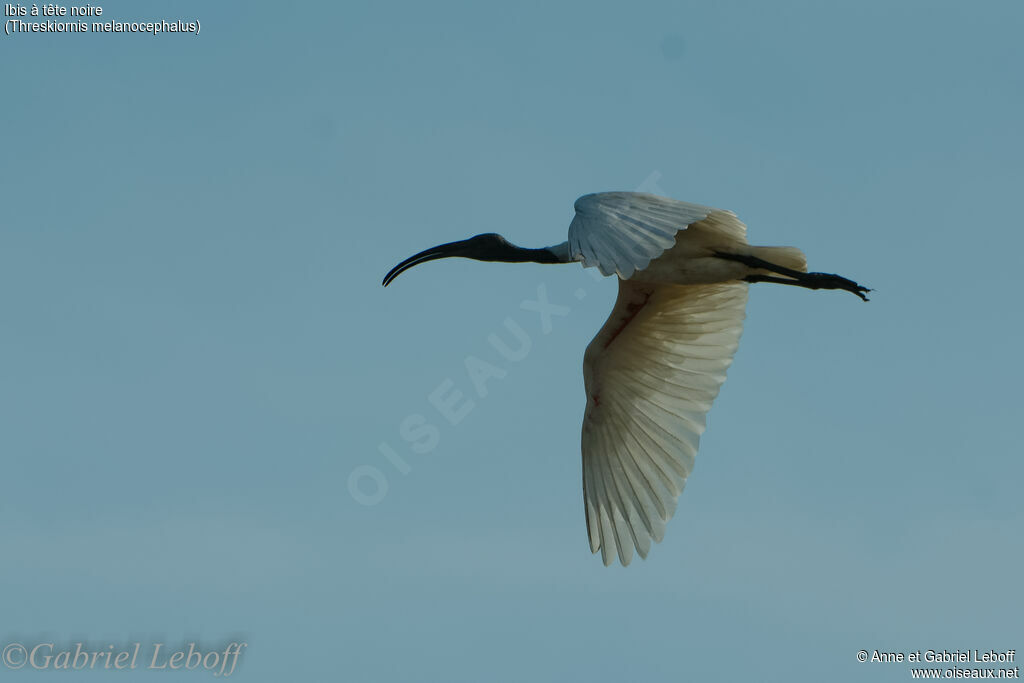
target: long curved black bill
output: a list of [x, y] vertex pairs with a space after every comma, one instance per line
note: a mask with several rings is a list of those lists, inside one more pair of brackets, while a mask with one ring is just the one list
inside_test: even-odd
[[401, 262], [389, 271], [382, 281], [382, 285], [386, 287], [399, 275], [406, 270], [416, 265], [432, 260], [448, 257], [464, 256], [466, 243], [470, 240], [462, 240], [436, 246], [418, 253]]

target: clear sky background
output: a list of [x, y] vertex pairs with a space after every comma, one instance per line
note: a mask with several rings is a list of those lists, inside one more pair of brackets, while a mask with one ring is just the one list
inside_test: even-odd
[[[3, 76], [0, 167], [0, 642], [223, 644], [246, 640], [238, 681], [908, 681], [908, 664], [857, 663], [857, 650], [998, 649], [1024, 649], [1021, 399], [1021, 191], [1024, 186], [1024, 50], [1020, 2], [720, 3], [214, 3], [104, 2], [104, 20], [200, 20], [200, 35], [0, 35]], [[610, 311], [616, 286], [578, 267], [432, 262], [381, 288], [381, 276], [403, 257], [435, 244], [494, 230], [527, 247], [564, 241], [576, 196], [646, 186], [673, 197], [735, 210], [748, 225], [751, 243], [801, 246], [814, 269], [843, 274], [877, 290], [867, 305], [847, 293], [752, 286], [744, 336], [666, 540], [628, 568], [604, 568], [587, 547], [580, 479], [583, 350]], [[458, 426], [446, 421], [427, 397], [446, 382], [474, 403]], [[149, 680], [147, 673], [33, 673], [5, 672], [5, 680]], [[528, 332], [530, 351], [517, 363], [503, 359], [486, 340], [493, 333], [513, 344], [506, 318]], [[570, 310], [544, 333], [539, 315], [520, 306], [539, 291]], [[504, 370], [481, 397], [466, 374], [467, 356]], [[388, 490], [363, 477], [357, 482], [378, 504], [360, 505], [350, 493], [350, 475], [376, 467]], [[433, 429], [417, 453], [400, 431], [406, 419]], [[161, 673], [168, 680], [211, 680], [211, 673]]]

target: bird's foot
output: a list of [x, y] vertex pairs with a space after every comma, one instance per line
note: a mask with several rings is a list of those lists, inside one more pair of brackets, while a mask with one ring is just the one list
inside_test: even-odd
[[851, 292], [859, 297], [864, 301], [869, 301], [866, 293], [872, 291], [871, 289], [864, 287], [853, 281], [843, 277], [834, 274], [813, 272], [804, 274], [799, 278], [801, 285], [811, 289], [839, 289]]

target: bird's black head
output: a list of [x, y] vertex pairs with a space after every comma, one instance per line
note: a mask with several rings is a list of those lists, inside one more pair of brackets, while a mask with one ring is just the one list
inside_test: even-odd
[[465, 242], [482, 246], [493, 245], [506, 245], [510, 243], [501, 235], [496, 233], [483, 233], [467, 239]]
[[463, 249], [468, 257], [478, 260], [500, 261], [520, 248], [513, 245], [501, 235], [496, 233], [483, 233], [462, 241]]
[[441, 258], [460, 257], [484, 261], [515, 262], [535, 261], [540, 262], [557, 262], [553, 255], [543, 249], [526, 249], [513, 245], [500, 235], [495, 233], [485, 233], [463, 240], [439, 245], [416, 254], [398, 264], [388, 272], [383, 281], [385, 287], [405, 270], [424, 262]]

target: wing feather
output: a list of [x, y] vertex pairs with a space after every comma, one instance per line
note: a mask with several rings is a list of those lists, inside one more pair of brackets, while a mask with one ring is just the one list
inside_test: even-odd
[[649, 263], [674, 245], [678, 231], [699, 223], [701, 228], [720, 233], [728, 239], [746, 243], [746, 227], [732, 212], [644, 193], [628, 192], [607, 192], [582, 196], [574, 204], [576, 214], [569, 227], [569, 242], [570, 258], [583, 262], [586, 267], [597, 266], [604, 276], [615, 273], [627, 280], [635, 271], [645, 269]]
[[630, 563], [634, 552], [645, 558], [653, 542], [660, 542], [693, 466], [706, 421], [706, 415], [725, 378], [741, 334], [748, 286], [743, 283], [683, 286], [671, 285], [652, 286], [620, 280], [619, 297], [608, 321], [587, 348], [584, 364], [587, 404], [582, 433], [583, 483], [588, 532], [592, 553], [600, 551], [606, 566], [617, 557], [624, 566]]

